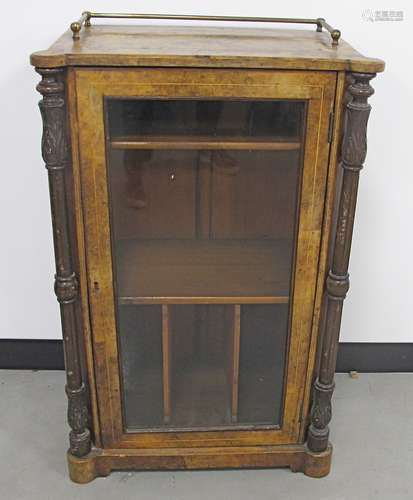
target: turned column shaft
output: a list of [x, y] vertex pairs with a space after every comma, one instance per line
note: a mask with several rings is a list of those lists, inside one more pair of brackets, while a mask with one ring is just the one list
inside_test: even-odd
[[341, 152], [341, 165], [343, 173], [332, 262], [331, 268], [326, 279], [327, 306], [326, 313], [325, 329], [321, 351], [319, 375], [313, 386], [313, 401], [308, 438], [308, 447], [315, 452], [320, 452], [326, 450], [328, 445], [329, 431], [328, 425], [331, 419], [331, 399], [334, 388], [334, 376], [335, 370], [343, 302], [349, 287], [349, 280], [348, 269], [359, 179], [359, 173], [363, 166], [367, 149], [366, 134], [367, 124], [371, 107], [367, 101], [374, 91], [368, 82], [376, 75], [372, 74], [352, 73], [353, 81], [348, 88], [351, 99], [346, 105], [344, 121], [344, 131]]
[[90, 450], [89, 412], [87, 392], [82, 377], [79, 346], [79, 329], [77, 312], [78, 290], [78, 281], [74, 271], [71, 248], [66, 189], [65, 170], [70, 163], [71, 158], [67, 134], [64, 74], [64, 69], [54, 68], [47, 69], [35, 68], [42, 78], [36, 89], [44, 96], [39, 105], [43, 121], [42, 150], [42, 155], [48, 171], [56, 268], [54, 289], [60, 306], [67, 381], [66, 388], [68, 399], [68, 421], [71, 428], [70, 437], [70, 452], [74, 455], [80, 457], [86, 455]]

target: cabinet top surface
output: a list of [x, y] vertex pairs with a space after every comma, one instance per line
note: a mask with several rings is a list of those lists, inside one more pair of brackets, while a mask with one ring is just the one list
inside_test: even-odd
[[332, 46], [329, 33], [312, 30], [294, 29], [264, 29], [191, 26], [173, 26], [151, 25], [131, 26], [93, 25], [83, 28], [79, 40], [73, 40], [71, 30], [66, 31], [48, 50], [37, 52], [31, 55], [31, 64], [38, 67], [87, 66], [115, 66], [216, 67], [322, 70], [332, 70], [376, 73], [384, 70], [384, 64], [382, 60], [364, 57], [341, 38], [337, 46]]

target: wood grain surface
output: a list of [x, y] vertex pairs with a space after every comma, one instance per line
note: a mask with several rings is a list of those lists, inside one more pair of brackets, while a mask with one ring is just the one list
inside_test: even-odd
[[276, 69], [333, 70], [376, 72], [384, 71], [384, 62], [378, 59], [368, 58], [363, 56], [341, 38], [337, 47], [332, 47], [330, 35], [325, 32], [297, 29], [272, 29], [190, 26], [183, 27], [160, 25], [146, 26], [116, 25], [95, 25], [83, 29], [79, 41], [74, 41], [70, 30], [63, 34], [48, 50], [31, 54], [31, 64], [40, 67], [73, 66], [159, 66], [259, 68]]

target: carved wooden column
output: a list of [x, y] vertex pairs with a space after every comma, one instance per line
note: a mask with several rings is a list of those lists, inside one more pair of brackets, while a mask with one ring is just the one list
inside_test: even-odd
[[65, 87], [64, 70], [57, 68], [49, 69], [35, 68], [42, 78], [36, 89], [44, 96], [39, 105], [43, 121], [42, 155], [48, 170], [56, 266], [55, 285], [55, 292], [60, 305], [62, 329], [64, 342], [65, 360], [67, 379], [66, 391], [68, 398], [68, 421], [71, 428], [70, 437], [70, 452], [79, 458], [89, 453], [91, 445], [89, 426], [89, 419], [88, 398], [85, 384], [82, 379], [82, 373], [79, 352], [79, 328], [76, 311], [78, 296], [78, 281], [73, 270], [65, 179], [65, 169], [71, 160], [66, 123]]
[[349, 281], [348, 268], [359, 177], [366, 155], [366, 129], [371, 107], [366, 100], [375, 92], [368, 82], [375, 76], [374, 74], [352, 73], [353, 81], [348, 88], [351, 99], [346, 105], [343, 137], [341, 153], [341, 165], [344, 171], [342, 182], [332, 264], [326, 280], [327, 306], [325, 328], [321, 354], [319, 375], [313, 386], [313, 401], [307, 445], [312, 452], [320, 452], [326, 450], [328, 445], [329, 431], [328, 425], [331, 419], [331, 399], [334, 388], [334, 377], [343, 302], [349, 287]]

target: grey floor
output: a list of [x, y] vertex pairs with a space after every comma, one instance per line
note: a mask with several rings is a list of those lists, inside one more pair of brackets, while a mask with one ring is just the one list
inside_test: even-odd
[[0, 371], [0, 500], [34, 499], [49, 500], [80, 499], [199, 500], [208, 499], [289, 500], [310, 499], [325, 500], [413, 499], [413, 374], [362, 374], [355, 380], [344, 374], [337, 375], [331, 435], [334, 447], [333, 470], [325, 479], [310, 479], [301, 474], [294, 474], [286, 469], [270, 470], [171, 472], [117, 472], [106, 478], [98, 479], [87, 485], [75, 485], [69, 481], [66, 470], [65, 453], [67, 444], [66, 403], [63, 389], [64, 372]]

